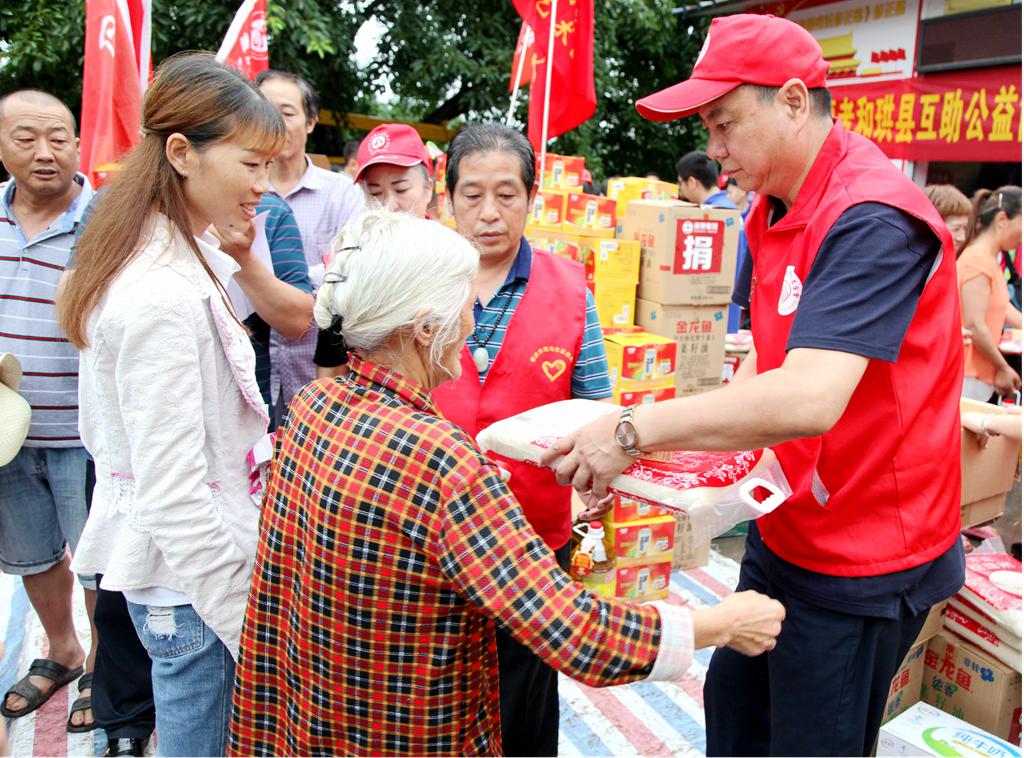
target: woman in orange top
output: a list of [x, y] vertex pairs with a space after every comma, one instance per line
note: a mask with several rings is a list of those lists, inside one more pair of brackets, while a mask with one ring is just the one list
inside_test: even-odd
[[1021, 313], [1010, 304], [1007, 284], [997, 260], [1000, 250], [1012, 250], [1021, 244], [1021, 187], [1005, 186], [995, 191], [981, 191], [975, 195], [968, 242], [957, 262], [958, 284], [960, 290], [963, 325], [972, 332], [973, 344], [966, 348], [963, 396], [987, 402], [995, 391], [1002, 396], [1009, 396], [1021, 389], [1021, 379], [999, 351], [998, 346], [1004, 324], [1017, 328], [1021, 328]]

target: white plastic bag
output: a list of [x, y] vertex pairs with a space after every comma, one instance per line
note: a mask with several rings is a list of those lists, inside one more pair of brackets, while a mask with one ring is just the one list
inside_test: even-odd
[[[609, 489], [615, 493], [644, 500], [689, 515], [695, 540], [707, 541], [727, 531], [740, 522], [757, 518], [775, 509], [791, 495], [792, 491], [776, 458], [770, 449], [757, 451], [714, 453], [683, 451], [673, 453], [672, 463], [641, 459], [611, 481]], [[480, 432], [476, 440], [481, 448], [499, 457], [539, 464], [542, 454], [558, 439], [607, 414], [620, 412], [622, 408], [597, 401], [574, 399], [542, 406], [495, 423]]]

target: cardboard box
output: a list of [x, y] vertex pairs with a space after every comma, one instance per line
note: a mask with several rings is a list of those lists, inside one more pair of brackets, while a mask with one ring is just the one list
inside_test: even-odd
[[616, 403], [623, 406], [628, 406], [638, 404], [647, 404], [676, 398], [676, 386], [670, 382], [664, 386], [645, 389], [617, 390], [613, 389], [613, 398]]
[[609, 535], [618, 566], [646, 565], [672, 560], [674, 544], [675, 520], [670, 514], [636, 521], [617, 523], [604, 519], [606, 535]]
[[637, 200], [665, 200], [676, 199], [678, 194], [678, 186], [667, 182], [663, 182], [642, 177], [618, 177], [609, 179], [607, 190], [608, 197], [616, 201], [617, 214], [621, 216], [628, 212], [628, 203]]
[[616, 205], [614, 200], [601, 196], [579, 193], [567, 193], [563, 226], [567, 232], [591, 236], [613, 238], [616, 231]]
[[1021, 758], [1020, 750], [998, 738], [961, 720], [923, 703], [917, 703], [883, 726], [879, 732], [877, 756], [984, 756], [990, 758]]
[[638, 601], [647, 601], [666, 598], [670, 590], [671, 562], [663, 562], [651, 564], [632, 566], [617, 566], [612, 571], [601, 574], [592, 574], [583, 579], [583, 584], [594, 593], [606, 597], [615, 597]]
[[675, 542], [672, 561], [672, 570], [680, 569], [684, 570], [701, 567], [708, 564], [710, 552], [710, 541], [696, 539], [688, 514], [678, 512], [673, 514], [675, 522]]
[[613, 239], [579, 238], [579, 259], [584, 265], [586, 280], [589, 286], [598, 281], [607, 281], [637, 284], [639, 280], [640, 250], [639, 242]]
[[566, 199], [566, 192], [554, 190], [544, 190], [536, 193], [527, 222], [528, 228], [561, 232], [565, 215]]
[[[986, 447], [982, 448], [975, 433], [965, 429], [962, 434], [961, 461], [962, 473], [961, 505], [975, 503], [1009, 491], [1012, 487], [1016, 473], [1021, 443], [1004, 436], [995, 436], [988, 438]], [[974, 411], [986, 414], [1002, 415], [1008, 411], [1004, 407], [963, 398], [960, 402], [961, 412]]]
[[637, 285], [632, 283], [604, 282], [594, 282], [593, 289], [593, 294], [600, 324], [604, 326], [625, 326], [634, 324], [635, 320], [636, 291]]
[[921, 642], [914, 645], [907, 654], [891, 683], [889, 694], [883, 715], [882, 723], [886, 723], [920, 700], [923, 671], [923, 660], [926, 643]]
[[638, 324], [651, 333], [674, 339], [677, 345], [676, 360], [676, 391], [678, 396], [700, 393], [720, 386], [725, 353], [725, 337], [728, 319], [727, 306], [668, 306], [638, 298], [636, 305], [636, 319]]
[[620, 221], [617, 236], [621, 239], [640, 241], [642, 248], [639, 293], [643, 299], [664, 304], [685, 305], [729, 304], [732, 294], [737, 257], [738, 238], [742, 223], [738, 210], [706, 207], [675, 201], [634, 201]]
[[557, 232], [548, 232], [544, 234], [542, 230], [528, 229], [526, 236], [528, 242], [534, 249], [549, 252], [555, 255], [575, 261], [579, 261], [579, 236], [569, 235]]
[[922, 687], [922, 700], [1014, 744], [1020, 744], [1021, 732], [1021, 674], [968, 642], [943, 629], [929, 641], [924, 658], [924, 673]]
[[546, 152], [543, 172], [540, 165], [540, 156], [536, 157], [536, 171], [539, 180], [543, 174], [543, 190], [556, 189], [578, 192], [582, 192], [582, 178], [585, 165], [585, 158], [580, 156], [564, 156]]
[[606, 516], [607, 520], [618, 524], [622, 524], [652, 518], [669, 515], [671, 514], [667, 509], [654, 505], [644, 500], [635, 499], [620, 495], [614, 495], [612, 503], [612, 508]]
[[613, 388], [625, 391], [665, 386], [673, 383], [676, 365], [676, 345], [673, 339], [645, 332], [638, 332], [629, 334], [617, 334], [606, 337], [605, 342], [610, 380]]
[[745, 354], [737, 353], [726, 351], [723, 362], [722, 373], [722, 384], [727, 384], [733, 380], [742, 363], [745, 358]]
[[603, 337], [607, 337], [616, 334], [629, 334], [638, 333], [643, 331], [642, 327], [632, 324], [633, 325], [611, 326], [606, 326], [602, 325], [601, 329]]
[[936, 635], [943, 627], [943, 612], [947, 604], [946, 599], [932, 607], [918, 636], [914, 643], [914, 647], [922, 642], [926, 642]]
[[961, 505], [961, 517], [963, 529], [990, 522], [1003, 514], [1008, 493], [999, 493], [988, 498]]

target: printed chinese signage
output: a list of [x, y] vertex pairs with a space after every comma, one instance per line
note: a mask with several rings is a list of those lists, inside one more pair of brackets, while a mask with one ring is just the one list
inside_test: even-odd
[[673, 274], [688, 274], [717, 273], [721, 271], [724, 230], [724, 222], [717, 220], [704, 220], [678, 219], [677, 224], [676, 245], [673, 269]]
[[830, 86], [851, 83], [880, 81], [912, 77], [917, 31], [919, 0], [846, 0], [842, 2], [796, 10], [786, 15], [788, 19], [803, 26], [816, 38], [822, 48], [823, 55], [830, 64], [828, 76]]
[[890, 158], [907, 160], [960, 161], [994, 161], [1021, 162], [1021, 67], [1010, 66], [919, 77], [888, 82], [832, 88], [834, 115], [850, 130], [871, 138]]

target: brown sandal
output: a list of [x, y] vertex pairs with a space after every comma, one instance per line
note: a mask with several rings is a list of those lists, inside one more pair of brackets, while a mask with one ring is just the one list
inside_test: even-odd
[[[95, 718], [91, 723], [74, 724], [71, 717], [77, 712], [91, 710], [92, 706], [91, 701], [91, 696], [81, 696], [81, 694], [73, 702], [66, 725], [66, 731], [70, 733], [84, 733], [93, 731], [96, 727]], [[80, 694], [83, 689], [92, 689], [93, 672], [87, 672], [80, 677], [77, 685]]]
[[[35, 659], [30, 666], [28, 673], [12, 686], [5, 694], [0, 709], [0, 714], [7, 718], [19, 718], [33, 712], [47, 702], [57, 690], [73, 681], [81, 676], [84, 670], [82, 666], [72, 669], [49, 659]], [[54, 682], [53, 686], [45, 693], [29, 681], [29, 676], [39, 676], [49, 679]], [[27, 706], [14, 712], [7, 707], [7, 699], [12, 694], [17, 695], [27, 700]]]

